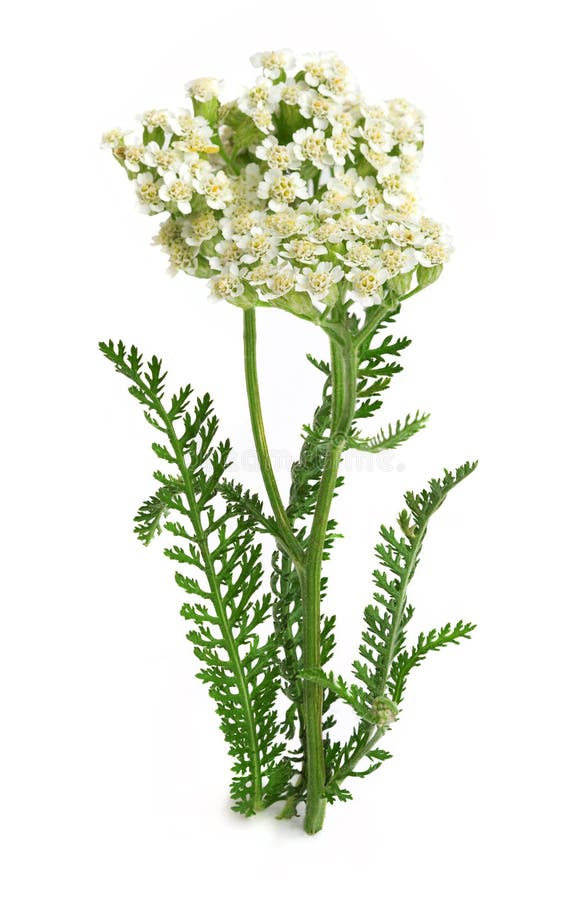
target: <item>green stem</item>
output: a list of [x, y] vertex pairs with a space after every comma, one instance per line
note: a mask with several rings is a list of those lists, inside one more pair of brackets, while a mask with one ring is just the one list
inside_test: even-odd
[[[303, 621], [303, 654], [302, 663], [304, 668], [316, 668], [321, 666], [321, 620], [320, 611], [322, 566], [325, 541], [332, 501], [337, 482], [339, 465], [354, 415], [356, 395], [357, 361], [356, 351], [349, 340], [341, 344], [331, 339], [332, 401], [332, 413], [330, 439], [318, 492], [316, 508], [309, 539], [305, 570], [301, 577]], [[306, 740], [307, 790], [306, 816], [304, 826], [307, 833], [312, 834], [320, 830], [323, 824], [326, 802], [324, 798], [325, 775], [322, 730], [323, 688], [312, 682], [304, 680], [303, 693]]]
[[244, 314], [244, 352], [246, 385], [250, 417], [257, 456], [263, 480], [276, 523], [280, 534], [283, 547], [298, 569], [302, 562], [302, 554], [299, 543], [294, 534], [281, 498], [269, 452], [262, 413], [258, 378], [256, 352], [256, 309], [245, 309]]
[[378, 742], [382, 736], [386, 733], [387, 729], [372, 725], [368, 727], [363, 740], [356, 750], [350, 757], [347, 762], [336, 771], [329, 783], [340, 785], [349, 776], [353, 773], [359, 763], [373, 748]]

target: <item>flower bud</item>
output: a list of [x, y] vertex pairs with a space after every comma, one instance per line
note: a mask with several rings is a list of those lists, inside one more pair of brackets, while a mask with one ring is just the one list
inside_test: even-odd
[[436, 281], [441, 276], [443, 265], [429, 266], [417, 265], [417, 278], [419, 287], [424, 287]]
[[398, 705], [387, 696], [381, 695], [374, 699], [371, 709], [371, 715], [376, 724], [380, 726], [388, 726], [397, 720], [398, 716]]
[[411, 285], [413, 271], [409, 271], [407, 272], [398, 274], [390, 280], [389, 285], [391, 291], [395, 296], [400, 297], [409, 292]]

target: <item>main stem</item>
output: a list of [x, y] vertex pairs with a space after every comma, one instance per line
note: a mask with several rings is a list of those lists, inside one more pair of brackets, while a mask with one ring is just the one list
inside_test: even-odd
[[[337, 482], [339, 465], [354, 415], [356, 392], [356, 351], [350, 341], [337, 342], [331, 340], [332, 411], [329, 443], [318, 493], [315, 514], [310, 534], [305, 568], [301, 579], [303, 623], [303, 668], [321, 667], [321, 613], [320, 609], [322, 568], [325, 541], [332, 501]], [[314, 834], [320, 830], [324, 820], [326, 801], [324, 797], [325, 775], [322, 728], [323, 688], [305, 679], [303, 689], [304, 717], [306, 740], [307, 803], [304, 827], [307, 833]]]
[[[336, 486], [340, 462], [355, 413], [357, 369], [357, 349], [351, 338], [342, 332], [330, 341], [331, 360], [332, 408], [330, 433], [323, 471], [318, 491], [316, 507], [306, 552], [303, 556], [280, 496], [269, 452], [262, 416], [256, 358], [256, 321], [254, 309], [244, 310], [244, 346], [246, 383], [251, 423], [259, 465], [273, 514], [279, 529], [283, 546], [296, 568], [299, 576], [302, 596], [302, 668], [321, 667], [321, 584], [324, 549], [332, 501]], [[304, 827], [307, 833], [314, 834], [322, 828], [326, 804], [324, 796], [325, 772], [322, 731], [323, 688], [309, 681], [303, 681], [303, 702], [305, 738], [306, 811]]]

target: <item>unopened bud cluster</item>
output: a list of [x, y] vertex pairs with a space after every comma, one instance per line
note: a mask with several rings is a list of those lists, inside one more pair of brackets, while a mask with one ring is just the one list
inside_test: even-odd
[[389, 698], [382, 695], [374, 699], [371, 710], [371, 716], [375, 723], [380, 726], [386, 726], [390, 725], [397, 720], [399, 711], [396, 703]]

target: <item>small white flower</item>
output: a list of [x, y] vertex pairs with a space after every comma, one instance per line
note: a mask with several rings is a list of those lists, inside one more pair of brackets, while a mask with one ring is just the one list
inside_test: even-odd
[[375, 179], [373, 176], [366, 176], [357, 179], [354, 186], [354, 193], [367, 210], [371, 211], [382, 205], [384, 200], [383, 193], [379, 188]]
[[423, 216], [418, 221], [419, 228], [424, 237], [432, 241], [437, 241], [442, 237], [444, 229], [441, 224], [427, 217]]
[[158, 128], [165, 130], [170, 130], [170, 118], [168, 110], [155, 109], [144, 112], [143, 115], [138, 118], [143, 127], [148, 131], [152, 131]]
[[288, 208], [287, 210], [275, 214], [267, 217], [266, 226], [269, 230], [281, 238], [285, 238], [290, 237], [295, 234], [304, 234], [310, 229], [312, 221], [310, 216], [302, 214]]
[[275, 127], [270, 109], [267, 107], [260, 107], [253, 110], [250, 115], [256, 127], [265, 134], [267, 134], [275, 129]]
[[152, 173], [148, 172], [143, 172], [138, 175], [136, 181], [136, 190], [139, 201], [152, 212], [159, 212], [163, 211], [164, 207], [159, 195], [160, 181], [155, 181]]
[[391, 134], [391, 128], [385, 120], [382, 121], [370, 119], [366, 119], [362, 129], [362, 134], [366, 141], [370, 149], [378, 153], [389, 153], [394, 144]]
[[293, 142], [291, 145], [292, 156], [300, 162], [309, 161], [318, 167], [322, 168], [331, 164], [333, 160], [328, 156], [324, 131], [310, 128], [296, 130], [293, 135]]
[[378, 170], [386, 166], [390, 158], [388, 154], [383, 152], [373, 150], [367, 143], [360, 143], [360, 151], [367, 161], [372, 165], [374, 169]]
[[220, 241], [216, 244], [214, 249], [215, 255], [209, 259], [209, 263], [212, 269], [223, 271], [229, 264], [239, 261], [241, 257], [241, 251], [235, 240], [229, 239]]
[[295, 59], [292, 51], [285, 49], [277, 51], [269, 51], [256, 53], [250, 59], [253, 66], [262, 68], [264, 73], [268, 78], [273, 79], [277, 78], [280, 74], [282, 70], [292, 69], [295, 65]]
[[248, 264], [255, 263], [264, 257], [271, 258], [277, 253], [278, 240], [268, 231], [260, 227], [253, 227], [248, 234], [236, 238], [236, 243], [242, 254], [242, 262]]
[[349, 216], [347, 224], [350, 230], [354, 235], [367, 241], [380, 241], [386, 236], [386, 230], [384, 224], [378, 221], [372, 221], [356, 216]]
[[345, 210], [353, 208], [358, 204], [354, 192], [354, 187], [347, 180], [343, 180], [332, 178], [328, 183], [320, 201], [320, 212], [326, 216], [335, 215], [340, 213]]
[[217, 152], [219, 148], [213, 141], [213, 130], [203, 117], [199, 116], [193, 119], [188, 130], [184, 134], [181, 139], [174, 144], [174, 147], [186, 153], [190, 153], [197, 154], [201, 153], [208, 154], [213, 154]]
[[309, 86], [316, 87], [327, 79], [327, 70], [328, 72], [325, 54], [309, 54], [304, 59], [303, 67], [304, 79]]
[[265, 109], [272, 110], [278, 105], [281, 93], [279, 86], [273, 84], [270, 79], [263, 77], [259, 77], [251, 88], [247, 89], [237, 102], [237, 105], [240, 110], [248, 115], [252, 116], [256, 110]]
[[323, 301], [329, 293], [332, 287], [344, 277], [343, 269], [339, 266], [333, 266], [333, 263], [325, 261], [319, 263], [315, 269], [307, 267], [303, 269], [302, 273], [297, 276], [297, 286], [298, 290], [307, 292], [314, 304], [317, 301]]
[[299, 163], [293, 158], [290, 147], [279, 144], [278, 139], [274, 136], [267, 136], [255, 150], [255, 155], [260, 159], [265, 161], [269, 168], [284, 170], [289, 168], [298, 167]]
[[425, 267], [431, 267], [441, 265], [447, 262], [452, 252], [452, 248], [450, 244], [433, 241], [424, 245], [421, 249], [415, 251], [415, 255], [419, 264]]
[[235, 263], [231, 263], [221, 272], [217, 275], [212, 277], [209, 282], [212, 299], [223, 300], [228, 300], [236, 298], [242, 295], [245, 286], [241, 278], [241, 274], [238, 267]]
[[231, 187], [231, 183], [223, 171], [219, 171], [215, 173], [206, 173], [201, 176], [196, 178], [194, 183], [197, 191], [204, 196], [209, 207], [213, 209], [224, 209], [232, 200], [233, 196]]
[[143, 156], [143, 161], [145, 165], [156, 169], [159, 175], [163, 176], [166, 172], [174, 169], [178, 169], [182, 161], [181, 155], [175, 150], [171, 148], [161, 148], [155, 141], [151, 141], [146, 147]]
[[293, 204], [296, 198], [307, 199], [309, 195], [308, 187], [297, 172], [287, 174], [275, 169], [270, 169], [265, 173], [263, 181], [258, 185], [258, 197], [268, 200], [268, 206], [276, 212], [285, 211], [289, 205]]
[[191, 213], [191, 200], [193, 193], [193, 188], [192, 179], [187, 167], [181, 167], [180, 171], [166, 172], [163, 178], [163, 184], [159, 190], [159, 196], [164, 202], [174, 204], [179, 211], [185, 215]]
[[208, 175], [213, 174], [214, 171], [212, 166], [208, 160], [200, 157], [195, 154], [186, 154], [184, 157], [184, 161], [183, 165], [187, 168], [193, 181], [194, 187], [198, 188], [198, 181]]
[[326, 97], [315, 91], [307, 90], [301, 94], [299, 101], [299, 107], [301, 115], [305, 118], [312, 119], [314, 127], [323, 130], [327, 129], [330, 124], [334, 124], [338, 113], [338, 105], [330, 98]]
[[300, 238], [284, 244], [283, 247], [283, 254], [304, 263], [312, 263], [316, 262], [318, 257], [328, 252], [324, 245], [318, 244], [306, 239]]
[[392, 132], [394, 144], [399, 144], [401, 152], [409, 152], [412, 146], [420, 143], [423, 139], [422, 123], [414, 115], [409, 114], [402, 117], [394, 123]]
[[320, 243], [328, 242], [336, 244], [342, 242], [346, 236], [346, 230], [343, 224], [340, 220], [336, 220], [332, 218], [328, 218], [318, 226], [315, 230], [308, 234], [308, 239]]
[[393, 119], [397, 119], [412, 112], [415, 108], [404, 98], [394, 98], [386, 102], [389, 116]]
[[394, 156], [377, 172], [377, 180], [381, 185], [383, 189], [383, 197], [386, 203], [395, 208], [401, 206], [405, 199], [407, 193], [414, 189], [414, 183], [412, 179], [402, 171], [401, 160], [399, 156]]
[[261, 260], [255, 267], [249, 270], [248, 281], [255, 286], [267, 284], [274, 276], [278, 271], [278, 267], [271, 261], [265, 260]]
[[346, 245], [346, 251], [344, 255], [345, 260], [348, 260], [351, 265], [361, 267], [369, 267], [372, 263], [376, 255], [376, 251], [370, 244], [360, 241], [349, 241]]
[[208, 210], [199, 214], [192, 218], [184, 220], [182, 224], [182, 235], [186, 243], [190, 246], [199, 247], [205, 241], [210, 239], [216, 235], [219, 230], [217, 221], [212, 211]]
[[224, 214], [219, 223], [220, 229], [225, 238], [232, 238], [236, 236], [247, 234], [255, 226], [264, 226], [266, 217], [265, 213], [259, 210], [255, 210], [242, 206], [229, 206], [224, 210]]
[[202, 117], [195, 117], [191, 111], [186, 109], [182, 109], [170, 116], [170, 123], [175, 134], [181, 136], [188, 132], [197, 126], [198, 122], [202, 120]]
[[264, 295], [264, 299], [271, 300], [284, 296], [296, 288], [296, 271], [290, 262], [281, 264], [266, 282], [268, 290]]
[[400, 160], [398, 156], [389, 157], [384, 166], [379, 169], [376, 176], [378, 182], [387, 190], [396, 191], [401, 189], [401, 167]]
[[339, 72], [332, 71], [328, 74], [326, 80], [318, 86], [318, 91], [325, 96], [332, 98], [338, 102], [344, 102], [350, 100], [349, 87], [349, 80], [348, 73], [345, 66], [343, 72], [342, 68]]
[[299, 83], [292, 79], [289, 79], [279, 84], [279, 99], [289, 106], [294, 106], [299, 105], [300, 99], [305, 90]]
[[103, 133], [101, 143], [101, 147], [111, 149], [118, 146], [123, 143], [124, 139], [128, 132], [124, 132], [117, 128], [115, 128]]
[[417, 214], [417, 199], [416, 195], [405, 192], [397, 195], [392, 203], [388, 204], [386, 217], [391, 220], [404, 220], [413, 219]]
[[200, 102], [208, 102], [219, 96], [223, 82], [215, 78], [209, 77], [205, 77], [192, 80], [186, 83], [185, 87], [187, 95]]
[[153, 243], [160, 246], [169, 255], [169, 265], [168, 272], [172, 277], [179, 271], [183, 271], [189, 274], [195, 275], [195, 253], [193, 247], [188, 246], [183, 239], [181, 225], [174, 217], [170, 217], [160, 225], [158, 235], [153, 239]]
[[140, 172], [140, 164], [143, 160], [145, 148], [141, 141], [136, 136], [128, 135], [124, 138], [123, 152], [122, 156], [124, 160], [124, 164], [127, 169], [132, 172]]
[[380, 254], [381, 263], [388, 272], [390, 277], [409, 272], [415, 267], [417, 260], [414, 250], [410, 247], [402, 249], [391, 243], [384, 243], [381, 249]]
[[381, 287], [383, 283], [389, 279], [389, 272], [377, 264], [368, 269], [353, 269], [347, 273], [346, 277], [350, 283], [349, 297], [364, 307], [370, 306], [381, 302]]
[[419, 247], [423, 245], [425, 241], [425, 237], [416, 224], [401, 222], [392, 222], [388, 227], [388, 234], [395, 244], [402, 247], [408, 246]]
[[347, 157], [352, 157], [352, 153], [355, 141], [351, 133], [340, 124], [335, 124], [332, 129], [332, 134], [326, 140], [326, 147], [333, 161], [336, 166], [344, 166]]

